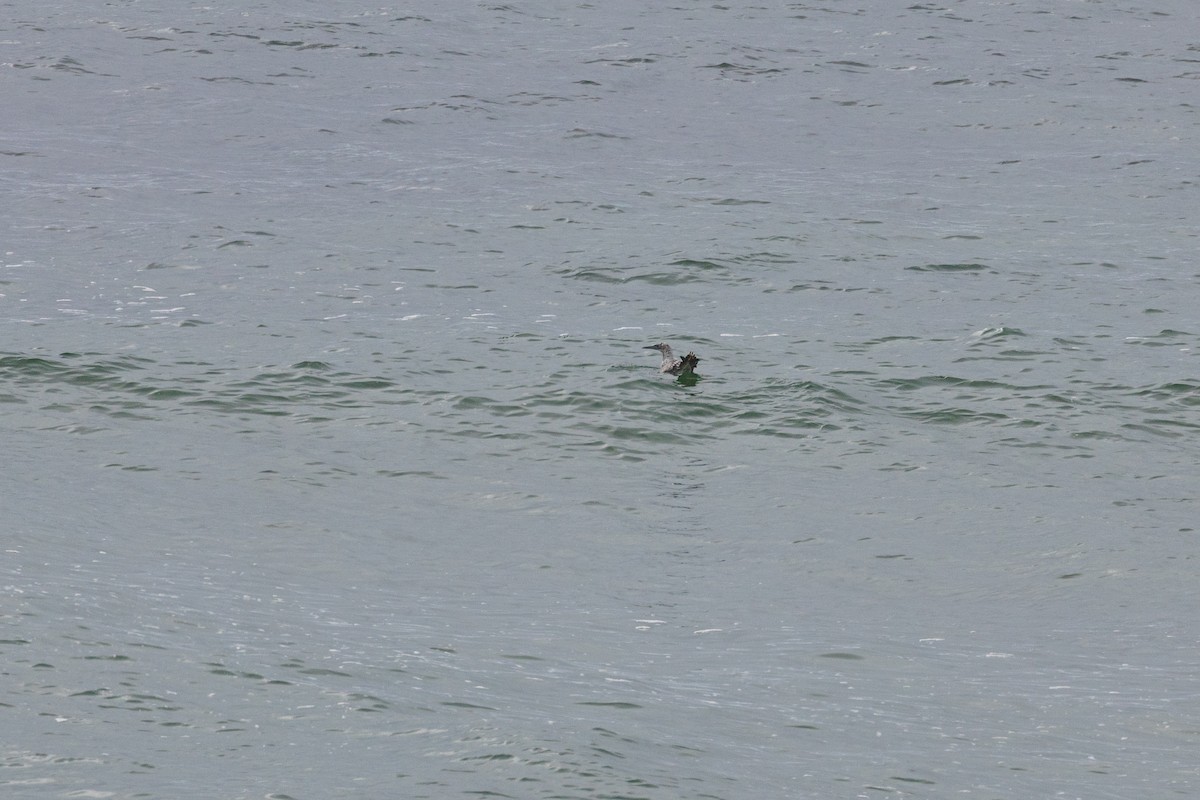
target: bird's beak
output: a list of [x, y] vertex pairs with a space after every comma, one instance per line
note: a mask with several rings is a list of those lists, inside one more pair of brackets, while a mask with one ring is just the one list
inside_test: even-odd
[[658, 347], [656, 346], [647, 346], [642, 349], [658, 349]]

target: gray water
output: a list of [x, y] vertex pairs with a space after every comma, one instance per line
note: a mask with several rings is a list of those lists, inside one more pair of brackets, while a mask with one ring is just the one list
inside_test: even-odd
[[[1200, 51], [1192, 2], [709, 5], [264, 3], [242, 7], [8, 3], [0, 29], [3, 91], [0, 396], [4, 411], [0, 785], [11, 798], [453, 798], [1195, 797], [1200, 790], [1197, 565], [1197, 103]], [[694, 385], [656, 372], [658, 340], [702, 358]]]

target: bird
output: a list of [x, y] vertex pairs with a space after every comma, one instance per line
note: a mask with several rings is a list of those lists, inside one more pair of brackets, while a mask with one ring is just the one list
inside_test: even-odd
[[681, 359], [675, 358], [671, 348], [667, 343], [660, 343], [642, 348], [658, 350], [662, 355], [662, 360], [659, 373], [675, 375], [692, 375], [699, 361], [694, 352], [690, 352]]

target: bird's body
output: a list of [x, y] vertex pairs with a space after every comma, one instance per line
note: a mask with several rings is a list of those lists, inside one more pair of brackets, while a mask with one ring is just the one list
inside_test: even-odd
[[643, 349], [654, 349], [660, 351], [662, 358], [660, 372], [664, 374], [679, 375], [692, 375], [699, 361], [697, 356], [691, 351], [681, 359], [675, 358], [669, 345], [665, 343], [659, 343], [655, 345], [649, 346]]

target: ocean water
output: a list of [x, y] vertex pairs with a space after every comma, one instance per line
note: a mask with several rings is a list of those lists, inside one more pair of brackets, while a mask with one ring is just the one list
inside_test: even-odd
[[[11, 798], [602, 798], [1193, 797], [1200, 789], [1196, 490], [1200, 449], [1194, 147], [1200, 55], [1190, 3], [1093, 0], [1033, 8], [1009, 3], [711, 5], [262, 3], [238, 7], [10, 3], [0, 29], [6, 121], [0, 136], [5, 232], [0, 247], [3, 559], [0, 563], [0, 787]], [[657, 373], [656, 341], [700, 354], [698, 382]]]

